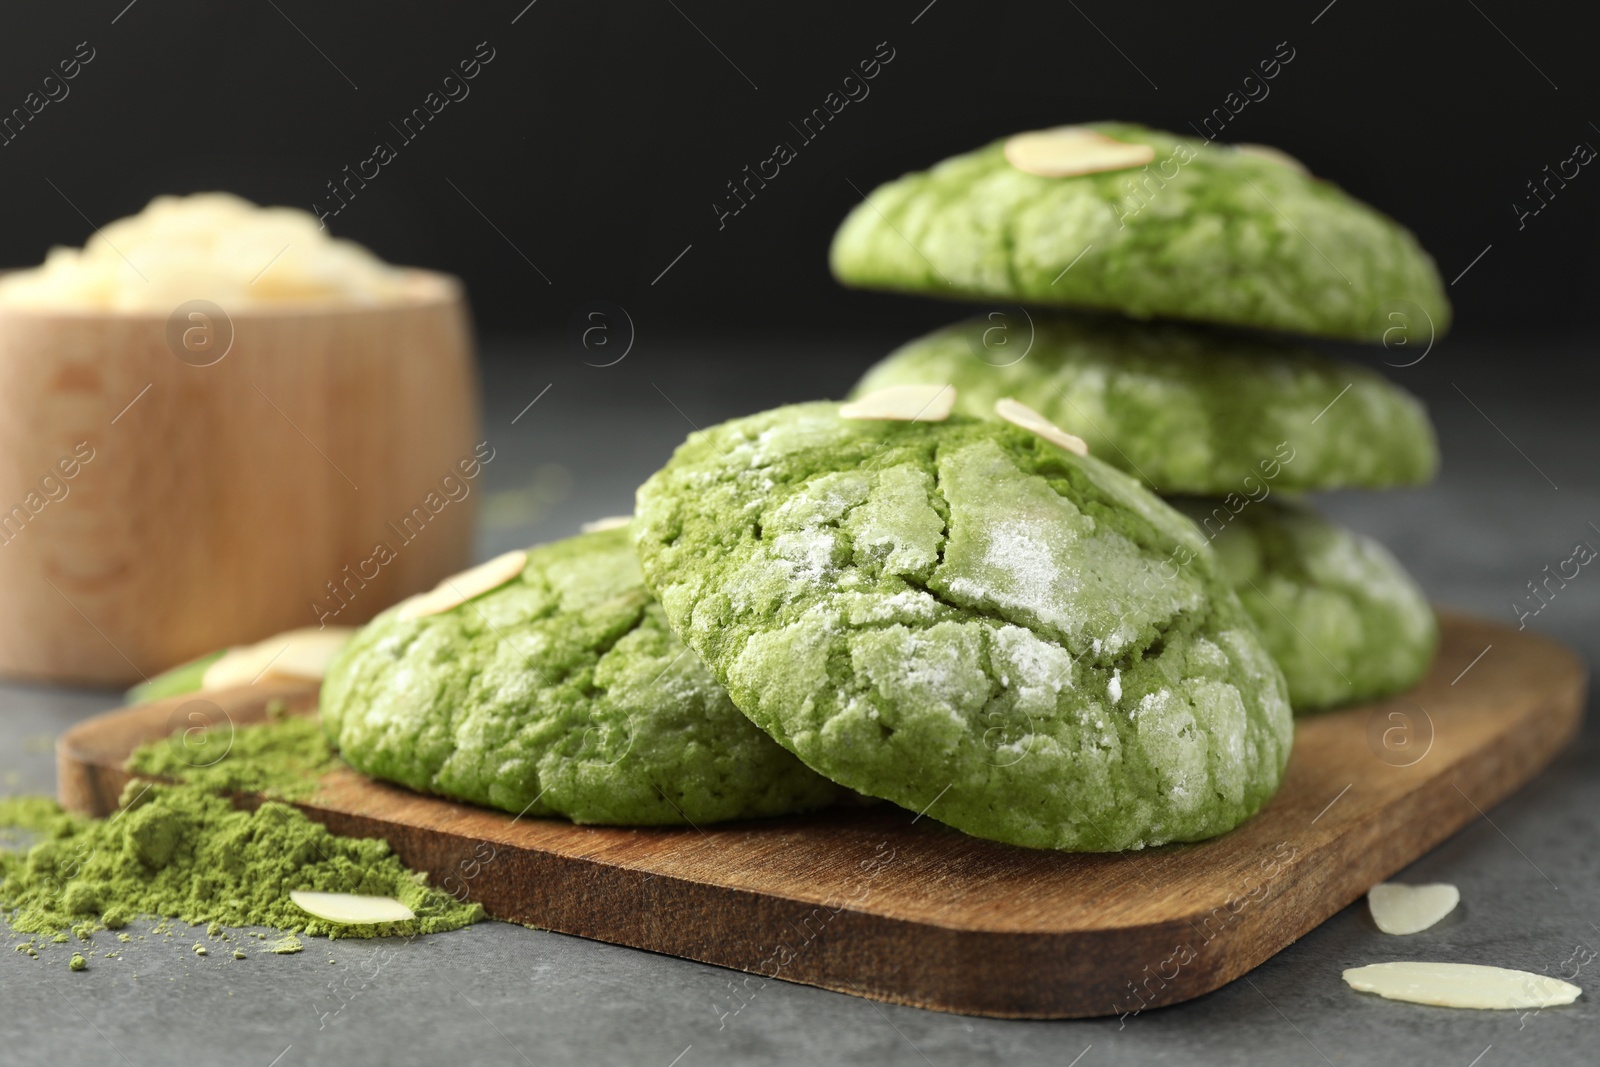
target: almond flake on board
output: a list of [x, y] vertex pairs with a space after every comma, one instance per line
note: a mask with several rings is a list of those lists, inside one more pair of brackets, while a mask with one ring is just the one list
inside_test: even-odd
[[1084, 440], [1059, 428], [1035, 410], [1011, 398], [1004, 398], [996, 401], [994, 408], [996, 415], [1002, 419], [1039, 436], [1062, 448], [1081, 456], [1088, 456], [1088, 446]]
[[1234, 151], [1280, 164], [1305, 177], [1312, 177], [1308, 168], [1300, 161], [1286, 152], [1268, 145], [1249, 143], [1240, 143], [1233, 145]]
[[200, 688], [204, 692], [250, 685], [268, 669], [274, 652], [261, 643], [227, 649], [224, 655], [209, 665], [203, 673]]
[[280, 635], [259, 643], [270, 648], [276, 646], [277, 658], [271, 661], [270, 674], [309, 680], [320, 680], [325, 676], [328, 665], [354, 634], [354, 629], [349, 627], [327, 627], [322, 629], [307, 628]]
[[629, 526], [633, 519], [633, 515], [609, 516], [583, 523], [580, 527], [581, 533], [590, 533], [601, 532], [618, 528]]
[[291, 901], [310, 915], [338, 924], [372, 924], [405, 921], [416, 918], [414, 912], [397, 898], [386, 896], [374, 896], [332, 892], [303, 891], [297, 890], [290, 893]]
[[884, 387], [841, 405], [839, 411], [840, 418], [859, 420], [908, 421], [935, 422], [946, 420], [953, 410], [956, 398], [956, 388], [949, 384], [904, 384]]
[[1384, 883], [1372, 887], [1367, 895], [1369, 910], [1376, 925], [1384, 933], [1394, 935], [1409, 935], [1428, 929], [1452, 912], [1461, 899], [1457, 887], [1447, 884], [1406, 885], [1395, 883]]
[[326, 627], [322, 628], [304, 628], [281, 633], [249, 645], [230, 648], [218, 659], [208, 666], [202, 676], [200, 691], [209, 691], [253, 684], [259, 681], [321, 680], [331, 659], [348, 641], [355, 631], [348, 627]]
[[508, 552], [458, 574], [444, 579], [431, 591], [413, 597], [402, 603], [397, 616], [400, 620], [410, 620], [444, 612], [503, 585], [520, 575], [526, 564], [526, 551], [518, 549]]
[[1005, 141], [1004, 152], [1007, 161], [1018, 170], [1041, 177], [1069, 177], [1142, 166], [1154, 161], [1156, 151], [1150, 146], [1120, 141], [1099, 132], [1080, 126], [1063, 126], [1049, 129], [1016, 134]]
[[1341, 976], [1354, 990], [1373, 993], [1389, 999], [1436, 1006], [1492, 1010], [1519, 1010], [1565, 1005], [1573, 1002], [1583, 993], [1579, 986], [1545, 975], [1498, 967], [1452, 963], [1401, 961], [1346, 969]]

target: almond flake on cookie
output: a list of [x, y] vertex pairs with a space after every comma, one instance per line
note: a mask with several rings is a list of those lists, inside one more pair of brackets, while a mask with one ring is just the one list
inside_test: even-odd
[[1011, 398], [1003, 398], [995, 402], [995, 412], [998, 417], [1080, 456], [1088, 456], [1088, 446], [1084, 440], [1059, 428], [1035, 410]]
[[904, 384], [885, 387], [840, 405], [839, 414], [843, 419], [900, 421], [941, 422], [948, 418], [954, 407], [956, 399], [955, 386], [948, 384]]
[[1007, 161], [1018, 170], [1041, 177], [1068, 177], [1143, 166], [1154, 161], [1155, 151], [1151, 146], [1121, 141], [1085, 127], [1064, 126], [1016, 134], [1007, 140], [1004, 151]]

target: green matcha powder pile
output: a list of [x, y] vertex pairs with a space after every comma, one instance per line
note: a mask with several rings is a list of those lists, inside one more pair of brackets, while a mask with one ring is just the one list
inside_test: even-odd
[[[466, 926], [485, 917], [481, 905], [464, 903], [427, 885], [424, 876], [406, 868], [383, 840], [339, 837], [281, 800], [266, 800], [252, 811], [236, 806], [228, 793], [253, 791], [290, 800], [313, 791], [316, 778], [336, 762], [314, 720], [295, 716], [202, 739], [227, 753], [206, 767], [193, 758], [197, 735], [179, 733], [169, 742], [143, 747], [128, 760], [130, 771], [173, 780], [170, 784], [134, 779], [125, 790], [114, 816], [96, 820], [67, 812], [45, 797], [0, 798], [0, 826], [28, 832], [33, 841], [21, 850], [0, 830], [0, 909], [17, 935], [59, 936], [70, 930], [83, 940], [99, 929], [119, 929], [140, 915], [238, 927], [263, 926], [336, 938], [442, 932]], [[294, 889], [397, 897], [415, 913], [413, 921], [352, 925], [330, 923], [302, 911], [289, 898]]]

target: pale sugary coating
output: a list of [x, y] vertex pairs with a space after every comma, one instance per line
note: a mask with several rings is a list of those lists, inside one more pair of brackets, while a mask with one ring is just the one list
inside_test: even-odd
[[1014, 427], [955, 416], [941, 423], [841, 419], [834, 403], [785, 407], [695, 433], [639, 491], [635, 529], [642, 567], [675, 629], [723, 681], [742, 711], [810, 766], [845, 786], [892, 801], [975, 835], [1032, 847], [1106, 851], [1214, 836], [1253, 814], [1276, 789], [1292, 742], [1292, 723], [1281, 677], [1194, 526], [1124, 474]]
[[1219, 144], [1125, 123], [1096, 123], [1090, 127], [1123, 141], [1151, 146], [1156, 158], [1149, 166], [1068, 177], [1044, 177], [1019, 170], [1005, 159], [1003, 140], [881, 185], [848, 216], [834, 239], [830, 256], [834, 274], [845, 284], [955, 298], [1046, 304], [1115, 311], [1141, 318], [1171, 317], [1365, 341], [1394, 340], [1397, 325], [1408, 332], [1408, 343], [1447, 331], [1451, 312], [1437, 268], [1409, 230], [1326, 181], [1310, 178], [1281, 162]]
[[520, 577], [444, 613], [403, 621], [392, 608], [359, 632], [331, 667], [322, 689], [321, 712], [325, 731], [346, 761], [366, 774], [424, 791], [526, 815], [562, 815], [580, 823], [681, 824], [780, 814], [824, 806], [843, 792], [801, 764], [743, 717], [705, 667], [671, 632], [641, 578], [627, 529], [612, 529], [532, 548]]
[[1437, 619], [1425, 595], [1390, 552], [1376, 540], [1326, 520], [1305, 505], [1273, 498], [1258, 502], [1228, 503], [1214, 499], [1178, 499], [1173, 503], [1194, 520], [1213, 543], [1223, 575], [1234, 586], [1267, 647], [1284, 672], [1293, 708], [1301, 712], [1383, 697], [1406, 690], [1426, 674], [1438, 642]]
[[1164, 493], [1258, 495], [1266, 480], [1277, 490], [1374, 489], [1425, 483], [1437, 473], [1439, 449], [1423, 403], [1373, 370], [1316, 355], [1305, 348], [1217, 329], [1037, 311], [1025, 315], [1013, 310], [1002, 317], [969, 319], [911, 341], [870, 368], [852, 395], [910, 383], [954, 384], [957, 411], [993, 419], [995, 400], [1014, 397], [1087, 442], [1093, 454]]

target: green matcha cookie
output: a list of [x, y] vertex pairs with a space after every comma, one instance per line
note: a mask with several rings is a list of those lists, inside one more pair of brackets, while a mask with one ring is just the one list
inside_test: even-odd
[[1437, 621], [1424, 594], [1387, 549], [1373, 539], [1331, 523], [1301, 504], [1271, 500], [1243, 503], [1236, 511], [1221, 501], [1189, 498], [1173, 501], [1212, 540], [1224, 577], [1232, 583], [1287, 680], [1291, 704], [1300, 712], [1386, 696], [1407, 689], [1427, 672], [1438, 640]]
[[742, 711], [806, 763], [839, 783], [928, 815], [977, 836], [1040, 848], [1114, 850], [1219, 835], [1255, 812], [1277, 788], [1291, 746], [1292, 724], [1282, 678], [1194, 526], [1124, 474], [1009, 425], [955, 417], [943, 422], [845, 420], [831, 402], [781, 408], [695, 433], [639, 491], [635, 530], [644, 573], [674, 628], [723, 682]]
[[805, 767], [743, 718], [702, 664], [673, 636], [641, 579], [627, 530], [615, 528], [530, 549], [520, 577], [448, 611], [406, 621], [397, 606], [362, 629], [331, 666], [322, 690], [321, 713], [326, 732], [345, 760], [366, 774], [428, 792], [527, 815], [561, 815], [582, 823], [682, 824], [771, 815], [819, 807], [839, 798], [843, 792]]
[[994, 401], [1009, 395], [1087, 441], [1094, 455], [1168, 493], [1259, 495], [1262, 484], [1289, 491], [1421, 484], [1435, 475], [1439, 459], [1432, 425], [1421, 402], [1374, 371], [1321, 357], [1302, 348], [1217, 330], [1077, 315], [999, 313], [952, 325], [904, 345], [867, 372], [853, 396], [902, 383], [951, 383], [957, 387], [956, 411], [992, 419]]
[[1038, 303], [1111, 310], [1139, 317], [1164, 316], [1366, 341], [1392, 340], [1398, 322], [1416, 337], [1446, 332], [1451, 312], [1434, 264], [1409, 231], [1326, 181], [1308, 177], [1288, 163], [1257, 153], [1128, 124], [1102, 123], [1089, 127], [1144, 156], [1113, 161], [1121, 168], [1059, 177], [1026, 172], [1008, 160], [1004, 140], [882, 185], [848, 216], [830, 251], [834, 274], [845, 284], [938, 296]]

